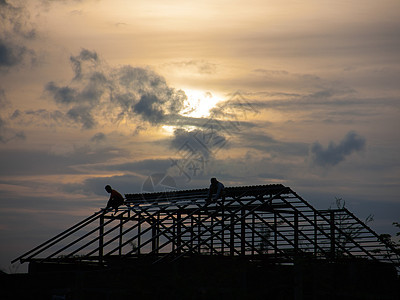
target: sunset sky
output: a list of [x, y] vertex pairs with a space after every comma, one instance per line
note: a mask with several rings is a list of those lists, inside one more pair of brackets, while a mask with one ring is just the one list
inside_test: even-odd
[[208, 187], [210, 177], [216, 177], [227, 186], [281, 183], [290, 187], [319, 210], [335, 206], [335, 198], [344, 198], [347, 207], [361, 219], [374, 214], [374, 221], [369, 225], [379, 233], [393, 233], [392, 221], [400, 222], [400, 132], [400, 0], [303, 0], [208, 0], [202, 1], [162, 0], [52, 0], [0, 0], [0, 268], [7, 272], [26, 269], [10, 264], [11, 260], [105, 206], [109, 197], [103, 188], [107, 183], [122, 193], [150, 192], [146, 179], [169, 179], [169, 187], [162, 182], [155, 186], [155, 191], [172, 188], [181, 190]]

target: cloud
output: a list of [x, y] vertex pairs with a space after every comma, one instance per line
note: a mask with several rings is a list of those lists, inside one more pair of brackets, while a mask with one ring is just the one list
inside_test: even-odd
[[264, 154], [268, 153], [268, 154], [281, 157], [296, 156], [303, 157], [307, 156], [308, 152], [308, 146], [306, 143], [298, 142], [287, 142], [278, 140], [274, 138], [263, 132], [252, 131], [252, 132], [247, 131], [243, 131], [238, 135], [237, 146], [245, 145], [246, 148], [257, 150]]
[[[293, 94], [281, 92], [253, 92], [243, 93], [243, 96], [247, 98], [247, 102], [257, 111], [272, 113], [278, 112], [290, 117], [289, 121], [296, 119], [296, 123], [303, 122], [312, 123], [317, 119], [327, 123], [348, 124], [353, 124], [359, 121], [369, 120], [371, 116], [375, 116], [379, 117], [387, 107], [394, 107], [398, 105], [398, 98], [389, 96], [375, 97], [367, 97], [357, 94], [357, 91], [349, 87], [338, 84], [336, 87], [333, 82], [323, 87], [319, 86], [315, 87], [310, 91], [306, 93], [295, 93]], [[228, 109], [232, 110], [240, 106], [231, 103]]]
[[1, 143], [5, 144], [13, 140], [25, 140], [26, 137], [24, 132], [22, 131], [17, 131], [12, 128], [13, 127], [9, 125], [9, 119], [5, 116], [4, 115], [5, 108], [7, 108], [10, 104], [10, 103], [6, 96], [4, 89], [0, 88], [0, 106], [3, 110], [0, 110], [0, 143]]
[[75, 75], [69, 85], [60, 85], [51, 80], [45, 85], [44, 89], [56, 103], [61, 105], [66, 114], [72, 120], [86, 129], [94, 128], [100, 119], [104, 122], [106, 116], [110, 122], [117, 123], [123, 119], [140, 120], [155, 125], [162, 124], [169, 116], [174, 115], [183, 110], [187, 96], [182, 90], [177, 90], [167, 85], [165, 78], [148, 68], [133, 67], [128, 65], [119, 67], [109, 67], [100, 60], [97, 53], [83, 48], [78, 55], [70, 57], [71, 65]]
[[78, 193], [84, 195], [89, 195], [94, 194], [103, 197], [100, 203], [105, 206], [109, 197], [109, 195], [105, 192], [104, 188], [106, 185], [110, 185], [121, 193], [123, 194], [128, 193], [137, 193], [141, 191], [142, 186], [144, 179], [141, 177], [129, 174], [124, 175], [104, 177], [95, 177], [84, 180], [82, 183], [70, 184], [65, 184], [62, 186], [62, 190], [67, 193], [75, 194]]
[[68, 111], [67, 114], [72, 120], [76, 121], [76, 123], [80, 123], [84, 129], [91, 129], [95, 127], [96, 123], [91, 113], [91, 108], [87, 106], [75, 106]]
[[90, 177], [78, 183], [68, 183], [62, 184], [61, 190], [67, 193], [87, 195], [94, 194], [106, 197], [108, 197], [104, 190], [104, 185], [109, 184], [122, 193], [138, 193], [142, 191], [143, 185], [148, 177], [155, 174], [167, 174], [167, 170], [171, 167], [171, 161], [168, 159], [147, 159], [138, 161], [119, 164], [100, 164], [84, 165], [86, 171], [97, 171], [115, 173], [116, 170], [123, 175], [97, 176]]
[[51, 93], [53, 97], [54, 100], [58, 103], [67, 104], [71, 103], [76, 102], [77, 92], [76, 90], [67, 86], [61, 87], [57, 86], [53, 81], [46, 83], [45, 90]]
[[227, 141], [228, 141], [226, 136], [224, 136], [222, 132], [217, 132], [211, 128], [205, 128], [203, 129], [197, 129], [189, 131], [184, 129], [176, 129], [174, 132], [174, 137], [171, 141], [171, 147], [177, 150], [177, 154], [181, 156], [181, 158], [185, 158], [194, 156], [198, 158], [200, 157], [207, 159], [219, 150], [228, 147]]
[[13, 140], [25, 140], [26, 138], [25, 133], [22, 131], [17, 131], [9, 127], [6, 121], [0, 116], [0, 143], [6, 144], [7, 143]]
[[148, 175], [162, 171], [166, 171], [171, 165], [171, 161], [168, 159], [143, 159], [145, 160], [132, 161], [124, 163], [119, 163], [103, 165], [96, 165], [92, 166], [93, 171], [94, 170], [110, 171], [115, 172], [113, 171], [132, 173]]
[[4, 0], [0, 1], [0, 24], [1, 28], [0, 33], [0, 69], [7, 70], [12, 67], [22, 64], [27, 60], [34, 62], [36, 59], [35, 51], [28, 46], [29, 42], [30, 41], [36, 38], [37, 34], [35, 29], [32, 24], [28, 10], [23, 5], [22, 7], [23, 2], [19, 2], [20, 6], [16, 6], [16, 4], [11, 4]]
[[103, 141], [106, 140], [106, 135], [104, 133], [100, 132], [98, 133], [97, 133], [90, 139], [93, 143], [94, 142], [98, 143]]
[[0, 39], [0, 67], [11, 67], [16, 65], [20, 63], [23, 59], [25, 55], [28, 51], [24, 46], [10, 44], [5, 41]]
[[3, 107], [7, 105], [8, 105], [8, 103], [4, 89], [0, 88], [0, 105]]
[[255, 115], [259, 113], [259, 109], [250, 102], [240, 90], [236, 92], [231, 94], [227, 100], [221, 102], [215, 107], [210, 110], [211, 116], [214, 118], [227, 118], [236, 122], [242, 122], [238, 120], [243, 120], [247, 119], [251, 115]]
[[[160, 117], [169, 114], [174, 114], [180, 112], [184, 107], [184, 102], [187, 98], [186, 94], [181, 90], [177, 90], [168, 86], [164, 77], [158, 74], [149, 68], [143, 68], [128, 66], [122, 66], [124, 67], [112, 69], [116, 78], [113, 82], [113, 87], [117, 89], [112, 91], [117, 93], [115, 98], [113, 94], [112, 100], [116, 99], [122, 102], [123, 107], [131, 108], [146, 120], [151, 120], [156, 121], [156, 118], [151, 117], [149, 114], [154, 113]], [[130, 101], [128, 104], [126, 100]]]
[[163, 122], [164, 117], [164, 113], [160, 105], [160, 102], [158, 98], [154, 95], [142, 95], [139, 101], [134, 106], [134, 111], [139, 114], [146, 120], [153, 124]]
[[361, 136], [354, 132], [349, 132], [337, 146], [334, 142], [330, 142], [326, 149], [318, 142], [313, 143], [310, 150], [311, 158], [313, 163], [319, 166], [326, 167], [334, 166], [345, 160], [347, 156], [355, 152], [361, 151], [365, 149], [366, 142], [365, 138]]
[[15, 124], [28, 128], [34, 126], [51, 128], [49, 127], [62, 126], [66, 127], [74, 125], [70, 117], [65, 113], [58, 110], [53, 110], [53, 111], [41, 108], [34, 110], [24, 110], [16, 109], [11, 115], [9, 119], [10, 127], [15, 126]]
[[71, 56], [70, 59], [72, 67], [73, 70], [75, 74], [75, 78], [73, 79], [79, 79], [82, 75], [82, 61], [86, 61], [90, 62], [95, 63], [99, 60], [98, 56], [96, 52], [85, 49], [82, 49], [82, 50], [78, 56]]
[[192, 73], [197, 73], [203, 75], [211, 75], [216, 73], [217, 69], [217, 65], [203, 60], [187, 60], [183, 61], [175, 62], [168, 64], [168, 65], [176, 68], [185, 70]]
[[[0, 176], [11, 177], [21, 175], [44, 175], [67, 174], [79, 174], [87, 172], [88, 165], [104, 164], [104, 162], [117, 158], [125, 158], [129, 155], [127, 151], [114, 147], [95, 148], [94, 146], [72, 146], [69, 144], [54, 144], [49, 152], [47, 149], [42, 151], [29, 149], [14, 150], [1, 149], [0, 152]], [[78, 167], [82, 165], [86, 166], [82, 170]]]

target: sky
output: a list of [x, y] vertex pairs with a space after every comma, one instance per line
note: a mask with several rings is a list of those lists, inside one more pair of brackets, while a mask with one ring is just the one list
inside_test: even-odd
[[280, 183], [290, 187], [317, 209], [335, 208], [335, 199], [342, 198], [348, 209], [361, 219], [374, 216], [369, 226], [379, 233], [394, 233], [393, 221], [399, 222], [400, 126], [400, 2], [396, 0], [303, 0], [207, 0], [203, 1], [117, 0], [0, 0], [0, 269], [6, 272], [24, 272], [27, 265], [11, 264], [12, 260], [105, 206], [109, 197], [103, 188], [107, 183], [123, 194], [149, 192], [175, 189], [182, 190], [208, 187], [210, 177], [216, 177], [227, 186], [259, 185]]

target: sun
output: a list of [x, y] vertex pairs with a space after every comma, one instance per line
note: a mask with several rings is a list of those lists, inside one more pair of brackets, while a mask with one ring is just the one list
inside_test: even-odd
[[186, 107], [183, 113], [186, 116], [197, 118], [206, 117], [210, 115], [210, 110], [215, 107], [217, 103], [223, 100], [222, 98], [208, 91], [202, 91], [191, 89], [183, 89], [183, 90], [187, 96], [187, 100]]
[[[216, 107], [218, 103], [224, 100], [223, 97], [208, 91], [203, 91], [184, 88], [186, 89], [182, 89], [185, 93], [187, 97], [184, 110], [181, 111], [180, 114], [187, 117], [196, 118], [205, 118], [210, 116], [210, 112], [212, 108]], [[172, 125], [162, 125], [163, 133], [167, 135], [173, 135], [174, 131], [176, 130], [176, 126]], [[195, 129], [195, 127], [187, 126], [187, 129]]]

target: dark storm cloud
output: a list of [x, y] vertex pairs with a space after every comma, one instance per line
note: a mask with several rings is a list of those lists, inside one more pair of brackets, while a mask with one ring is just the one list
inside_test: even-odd
[[12, 67], [18, 66], [28, 60], [34, 62], [36, 58], [35, 52], [28, 45], [30, 40], [35, 39], [37, 35], [36, 31], [32, 26], [29, 14], [26, 8], [23, 5], [22, 7], [23, 2], [18, 3], [22, 6], [16, 6], [13, 2], [13, 5], [4, 0], [0, 1], [0, 69], [6, 70]]
[[330, 142], [327, 148], [324, 148], [319, 142], [315, 142], [311, 147], [310, 152], [313, 163], [317, 165], [325, 167], [334, 166], [345, 160], [346, 157], [355, 152], [358, 152], [365, 149], [366, 142], [365, 138], [361, 136], [354, 132], [349, 132], [337, 146], [334, 142]]
[[179, 113], [184, 107], [184, 103], [187, 97], [183, 91], [169, 87], [164, 78], [149, 68], [126, 66], [111, 68], [106, 66], [95, 52], [83, 48], [79, 54], [70, 58], [72, 67], [75, 75], [69, 85], [60, 85], [52, 81], [47, 83], [44, 89], [53, 99], [57, 103], [63, 105], [63, 109], [68, 109], [66, 113], [71, 119], [86, 129], [94, 128], [97, 122], [96, 116], [107, 116], [111, 122], [119, 122], [122, 118], [139, 119], [154, 125], [163, 124], [167, 117]]

